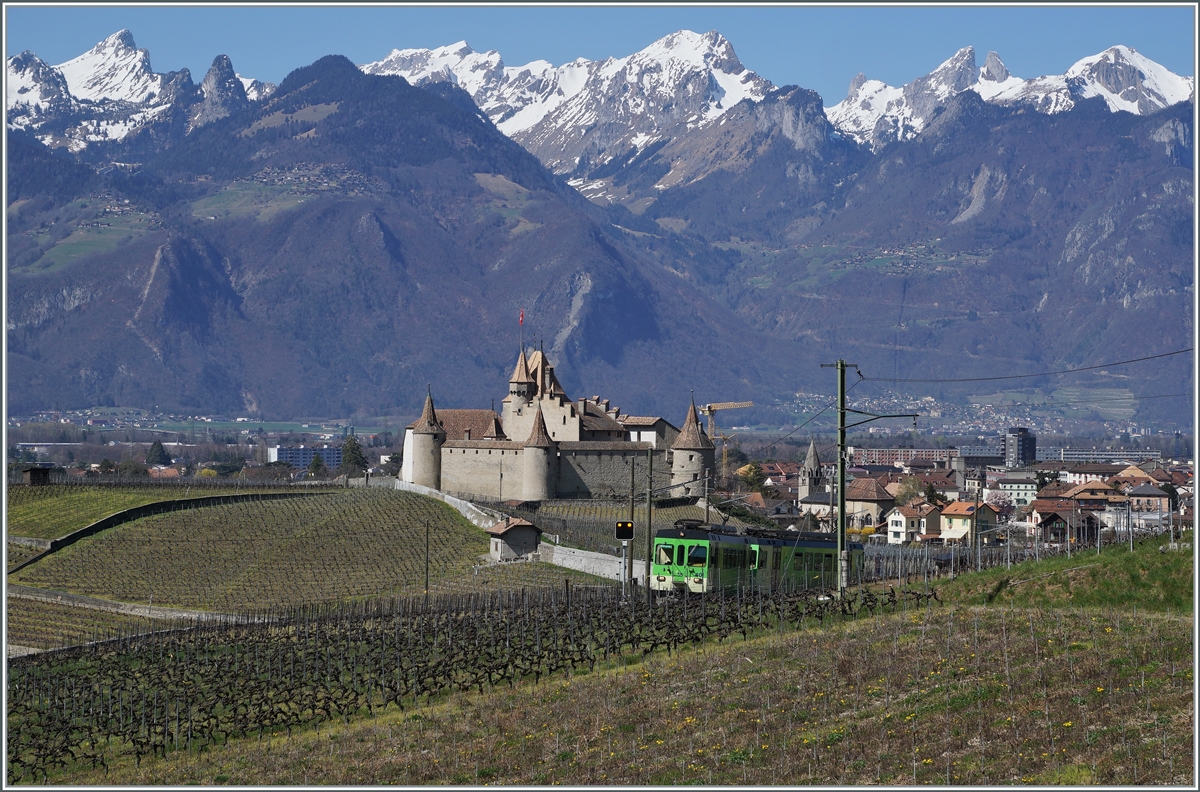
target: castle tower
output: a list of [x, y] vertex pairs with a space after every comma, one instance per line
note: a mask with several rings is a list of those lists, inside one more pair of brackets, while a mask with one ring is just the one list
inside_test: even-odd
[[552, 498], [556, 492], [555, 471], [557, 460], [557, 444], [552, 440], [547, 430], [540, 404], [534, 418], [533, 429], [523, 448], [523, 470], [522, 499], [526, 501], [540, 501]]
[[815, 439], [811, 439], [805, 461], [798, 476], [798, 500], [815, 493], [823, 491], [823, 478], [821, 466], [817, 453]]
[[522, 346], [517, 363], [510, 381], [510, 388], [509, 395], [512, 400], [528, 404], [533, 398], [537, 389], [536, 381], [530, 371], [524, 349]]
[[446, 433], [436, 418], [431, 392], [427, 396], [422, 414], [413, 429], [413, 460], [412, 473], [413, 483], [440, 491], [441, 478], [442, 447], [446, 438]]
[[704, 494], [704, 484], [701, 480], [707, 471], [711, 473], [715, 467], [715, 456], [714, 445], [701, 428], [695, 404], [693, 399], [682, 429], [672, 446], [673, 453], [671, 483], [674, 486], [697, 482], [692, 486], [683, 486], [672, 490], [673, 496], [699, 496]]

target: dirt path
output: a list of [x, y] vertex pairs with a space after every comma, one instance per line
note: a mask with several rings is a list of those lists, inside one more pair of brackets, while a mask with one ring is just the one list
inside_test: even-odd
[[14, 584], [9, 583], [7, 587], [7, 595], [12, 597], [37, 600], [71, 606], [151, 618], [192, 620], [200, 621], [246, 622], [246, 617], [242, 616], [196, 610], [172, 608], [119, 602], [58, 591]]

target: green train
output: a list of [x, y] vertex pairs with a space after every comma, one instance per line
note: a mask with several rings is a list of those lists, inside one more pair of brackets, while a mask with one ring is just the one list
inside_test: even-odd
[[[751, 528], [739, 532], [730, 527], [706, 524], [698, 520], [678, 520], [673, 529], [660, 529], [655, 534], [650, 583], [652, 590], [663, 592], [700, 593], [746, 587], [766, 589], [834, 588], [837, 580], [837, 552], [836, 537], [830, 534]], [[863, 566], [863, 544], [847, 542], [846, 548], [849, 552], [849, 574], [847, 583], [858, 580]]]

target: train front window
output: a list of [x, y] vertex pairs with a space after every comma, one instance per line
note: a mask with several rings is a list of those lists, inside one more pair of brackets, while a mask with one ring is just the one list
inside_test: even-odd
[[705, 567], [707, 564], [707, 547], [702, 545], [694, 545], [689, 549], [688, 558], [688, 567]]
[[750, 550], [750, 568], [755, 570], [758, 566], [759, 548], [753, 546]]
[[673, 560], [673, 555], [674, 555], [672, 546], [668, 544], [660, 544], [657, 548], [657, 556], [656, 563], [660, 565], [671, 565]]

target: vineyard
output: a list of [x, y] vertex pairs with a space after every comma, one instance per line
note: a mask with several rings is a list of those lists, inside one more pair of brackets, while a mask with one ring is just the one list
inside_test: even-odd
[[543, 678], [572, 669], [591, 671], [612, 659], [683, 646], [768, 629], [788, 629], [918, 605], [929, 597], [917, 593], [879, 598], [867, 591], [839, 603], [810, 591], [736, 594], [651, 606], [636, 598], [623, 602], [614, 588], [562, 588], [494, 594], [407, 598], [293, 610], [241, 625], [210, 624], [162, 633], [145, 634], [10, 660], [8, 708], [8, 782], [48, 781], [50, 770], [77, 762], [104, 767], [116, 755], [130, 753], [138, 759], [199, 750], [234, 739], [371, 715], [392, 706], [404, 709], [442, 693], [489, 689]]
[[[232, 491], [234, 487], [169, 484], [64, 484], [44, 486], [9, 486], [7, 493], [7, 531], [9, 535], [43, 539], [59, 538], [117, 512], [158, 501], [223, 494]], [[252, 491], [287, 491], [277, 488], [256, 488]]]
[[229, 504], [144, 518], [83, 539], [11, 575], [13, 582], [118, 601], [228, 612], [243, 612], [424, 590], [426, 525], [429, 530], [429, 572], [431, 584], [463, 585], [488, 549], [486, 534], [437, 501], [407, 493], [372, 488], [339, 490], [309, 498]]
[[7, 566], [9, 570], [44, 551], [40, 548], [9, 542], [6, 544], [7, 562]]
[[7, 629], [6, 639], [8, 644], [39, 649], [54, 649], [121, 636], [181, 626], [177, 623], [169, 620], [147, 618], [31, 599], [9, 596], [6, 601]]

